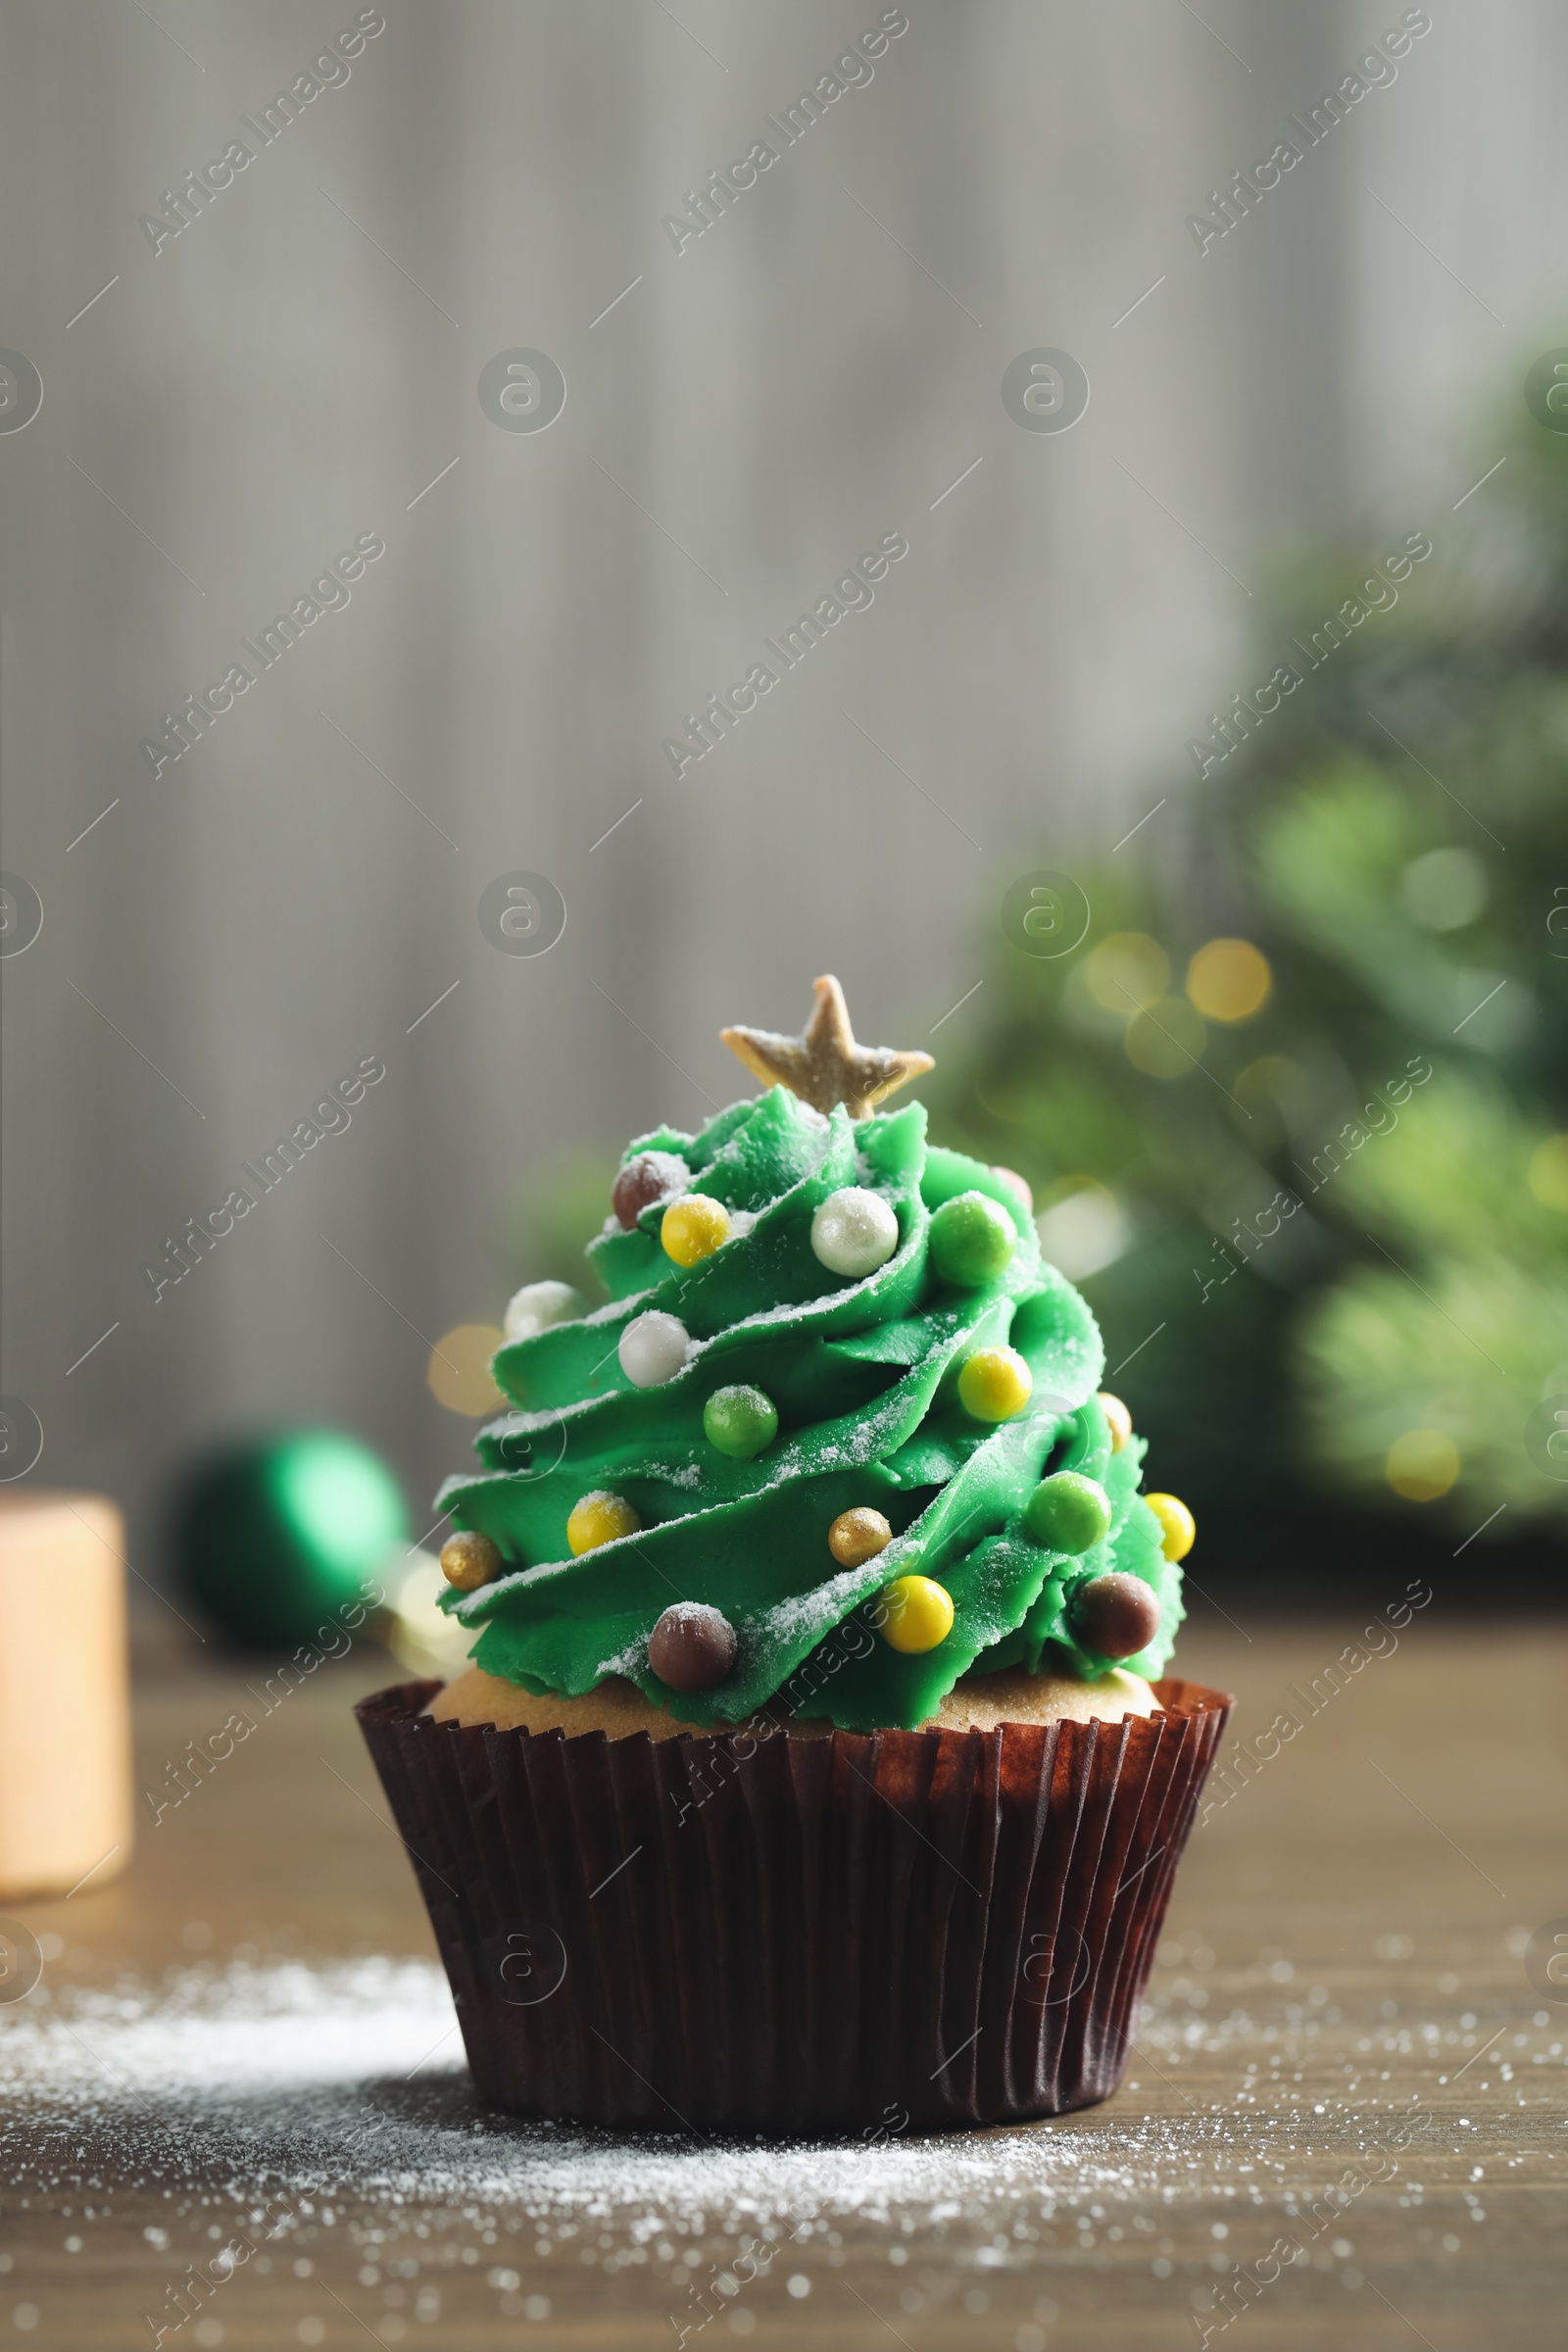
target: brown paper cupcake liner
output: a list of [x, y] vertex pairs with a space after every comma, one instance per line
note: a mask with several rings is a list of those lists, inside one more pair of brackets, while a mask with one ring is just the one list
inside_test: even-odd
[[653, 1740], [440, 1725], [421, 1713], [441, 1685], [412, 1682], [366, 1698], [356, 1711], [426, 1900], [478, 2090], [488, 2104], [522, 2115], [651, 2130], [891, 2132], [1044, 2117], [1102, 2100], [1119, 2082], [1175, 1869], [1232, 1702], [1199, 1686], [1172, 1679], [1154, 1685], [1162, 1712], [1122, 1722], [808, 1737], [732, 1733]]

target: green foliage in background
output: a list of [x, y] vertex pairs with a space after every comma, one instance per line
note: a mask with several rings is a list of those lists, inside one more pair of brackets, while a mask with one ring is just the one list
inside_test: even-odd
[[[1382, 557], [1406, 544], [1403, 526], [1352, 556], [1315, 554], [1291, 570], [1238, 685], [1290, 664], [1301, 682], [1259, 718], [1230, 753], [1207, 726], [1207, 773], [1165, 778], [1168, 806], [1096, 869], [1074, 868], [1093, 909], [1083, 943], [1055, 961], [999, 943], [967, 1059], [950, 1053], [929, 1087], [938, 1133], [1030, 1179], [1049, 1253], [1085, 1289], [1106, 1328], [1109, 1378], [1152, 1439], [1157, 1484], [1184, 1493], [1207, 1527], [1202, 1552], [1238, 1569], [1326, 1572], [1390, 1532], [1367, 1522], [1367, 1504], [1441, 1542], [1446, 1555], [1505, 1505], [1464, 1566], [1503, 1536], [1555, 1534], [1568, 1500], [1529, 1416], [1568, 1386], [1568, 446], [1536, 424], [1518, 403], [1475, 469], [1505, 450], [1508, 464], [1453, 515], [1447, 498], [1409, 524], [1433, 549], [1396, 583]], [[1215, 938], [1252, 942], [1272, 975], [1265, 1003], [1243, 1018], [1216, 1017], [1246, 998], [1247, 957], [1189, 959]]]
[[611, 1193], [621, 1155], [618, 1145], [577, 1150], [545, 1160], [534, 1172], [527, 1190], [516, 1198], [510, 1222], [509, 1250], [514, 1284], [550, 1279], [573, 1285], [593, 1305], [602, 1302], [604, 1289], [585, 1254], [588, 1243], [599, 1234], [610, 1211]]

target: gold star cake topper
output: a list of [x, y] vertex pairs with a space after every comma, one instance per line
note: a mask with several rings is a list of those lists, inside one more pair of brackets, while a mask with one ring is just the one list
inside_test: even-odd
[[918, 1051], [902, 1052], [861, 1046], [854, 1039], [843, 990], [837, 978], [828, 974], [814, 980], [815, 1004], [803, 1034], [797, 1038], [745, 1026], [733, 1026], [720, 1031], [721, 1039], [764, 1086], [781, 1083], [824, 1115], [841, 1102], [854, 1120], [867, 1116], [893, 1090], [935, 1066], [932, 1055]]

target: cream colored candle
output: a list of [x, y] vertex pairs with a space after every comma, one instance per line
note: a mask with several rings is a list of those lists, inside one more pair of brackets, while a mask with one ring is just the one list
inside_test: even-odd
[[23, 1486], [0, 1487], [0, 1899], [71, 1891], [87, 1876], [96, 1888], [124, 1867], [131, 1848], [130, 1740], [122, 1522], [116, 1506], [102, 1496]]

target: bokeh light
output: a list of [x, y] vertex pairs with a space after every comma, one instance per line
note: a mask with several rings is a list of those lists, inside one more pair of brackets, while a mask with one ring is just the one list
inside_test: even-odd
[[1250, 942], [1237, 938], [1217, 938], [1208, 942], [1191, 957], [1187, 975], [1187, 993], [1193, 1004], [1205, 1017], [1230, 1024], [1251, 1018], [1267, 1001], [1273, 986], [1271, 966], [1261, 952]]
[[436, 1555], [411, 1545], [381, 1574], [387, 1601], [378, 1626], [380, 1637], [410, 1674], [450, 1678], [466, 1665], [474, 1638], [472, 1630], [445, 1614], [437, 1604], [449, 1588]]
[[470, 1418], [478, 1418], [502, 1408], [506, 1402], [491, 1374], [491, 1359], [505, 1341], [501, 1328], [485, 1324], [464, 1324], [448, 1332], [432, 1348], [426, 1369], [426, 1382], [433, 1396], [446, 1409]]
[[1170, 961], [1164, 950], [1151, 936], [1135, 932], [1114, 932], [1099, 943], [1084, 962], [1086, 985], [1099, 1004], [1123, 1016], [1155, 1004], [1170, 984]]
[[1481, 913], [1488, 899], [1488, 878], [1480, 859], [1466, 849], [1446, 848], [1432, 851], [1413, 860], [1403, 873], [1400, 885], [1401, 906], [1411, 920], [1429, 931], [1444, 933], [1468, 925]]
[[1435, 1500], [1449, 1492], [1459, 1475], [1461, 1464], [1457, 1447], [1446, 1434], [1427, 1428], [1417, 1428], [1405, 1432], [1390, 1446], [1386, 1463], [1386, 1480], [1394, 1492], [1410, 1500], [1424, 1502]]
[[1315, 1089], [1301, 1065], [1287, 1055], [1264, 1055], [1246, 1065], [1234, 1081], [1232, 1116], [1255, 1144], [1282, 1140], [1303, 1128], [1311, 1115]]
[[1046, 1194], [1036, 1220], [1044, 1256], [1071, 1281], [1081, 1280], [1110, 1264], [1124, 1252], [1133, 1239], [1133, 1226], [1114, 1193], [1099, 1179], [1078, 1173], [1062, 1179]]
[[1568, 1134], [1559, 1134], [1548, 1138], [1536, 1149], [1529, 1163], [1528, 1180], [1530, 1189], [1537, 1200], [1549, 1208], [1568, 1213]]
[[1184, 998], [1165, 997], [1133, 1017], [1126, 1030], [1125, 1051], [1134, 1067], [1147, 1075], [1167, 1080], [1182, 1077], [1195, 1067], [1203, 1051], [1207, 1034], [1202, 1020]]

